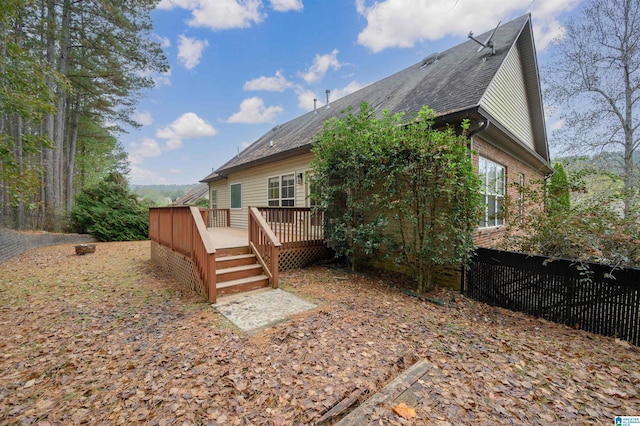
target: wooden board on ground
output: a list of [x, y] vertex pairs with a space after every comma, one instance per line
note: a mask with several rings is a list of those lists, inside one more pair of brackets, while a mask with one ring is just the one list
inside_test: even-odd
[[382, 389], [337, 423], [337, 426], [347, 426], [366, 425], [370, 423], [369, 416], [374, 413], [374, 409], [380, 406], [384, 406], [390, 410], [395, 406], [403, 402], [410, 407], [415, 407], [416, 403], [416, 398], [413, 392], [422, 390], [419, 380], [431, 369], [431, 365], [428, 361], [423, 359], [417, 362]]

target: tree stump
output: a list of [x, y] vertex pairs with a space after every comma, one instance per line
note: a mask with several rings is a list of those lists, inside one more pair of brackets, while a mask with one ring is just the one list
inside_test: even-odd
[[82, 244], [80, 245], [76, 245], [75, 248], [76, 255], [83, 255], [89, 253], [94, 253], [96, 248], [96, 244]]

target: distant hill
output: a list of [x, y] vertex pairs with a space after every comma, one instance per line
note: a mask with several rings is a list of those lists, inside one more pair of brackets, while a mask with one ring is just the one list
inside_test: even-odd
[[[605, 152], [600, 154], [590, 155], [576, 155], [556, 158], [554, 162], [562, 162], [569, 176], [580, 176], [580, 179], [572, 181], [575, 184], [581, 184], [578, 190], [572, 192], [571, 197], [572, 205], [578, 205], [584, 203], [592, 204], [601, 200], [606, 200], [623, 189], [623, 182], [621, 177], [623, 172], [623, 154], [620, 152]], [[640, 152], [635, 152], [633, 157], [636, 169], [640, 168]]]
[[198, 184], [191, 184], [189, 185], [131, 185], [131, 191], [140, 199], [145, 199], [153, 201], [157, 206], [165, 206], [169, 205], [177, 199], [181, 197]]
[[[589, 167], [612, 173], [622, 173], [623, 155], [621, 152], [602, 152], [604, 153], [589, 155], [575, 155], [559, 157], [553, 160], [553, 162], [560, 162], [562, 163], [571, 170], [574, 170]], [[633, 156], [634, 162], [640, 168], [640, 151], [636, 151]]]

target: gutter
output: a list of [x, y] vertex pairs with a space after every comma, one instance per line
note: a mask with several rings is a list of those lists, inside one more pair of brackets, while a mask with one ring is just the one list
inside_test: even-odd
[[473, 162], [473, 137], [479, 133], [483, 131], [488, 127], [490, 123], [490, 119], [489, 118], [485, 118], [485, 119], [480, 126], [469, 133], [469, 148], [471, 151], [471, 159]]

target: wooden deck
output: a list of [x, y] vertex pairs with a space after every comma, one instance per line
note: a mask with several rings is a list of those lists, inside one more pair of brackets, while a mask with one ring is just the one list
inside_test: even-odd
[[274, 288], [278, 287], [278, 271], [303, 267], [332, 255], [325, 242], [323, 235], [323, 214], [308, 208], [249, 207], [248, 229], [230, 227], [230, 209], [202, 209], [192, 206], [150, 207], [149, 212], [149, 237], [151, 241], [151, 257], [154, 262], [170, 271], [183, 285], [200, 293], [214, 303], [219, 296], [270, 286]]
[[214, 228], [207, 228], [211, 240], [216, 250], [225, 248], [248, 247], [248, 233], [247, 229], [226, 227], [216, 227]]

